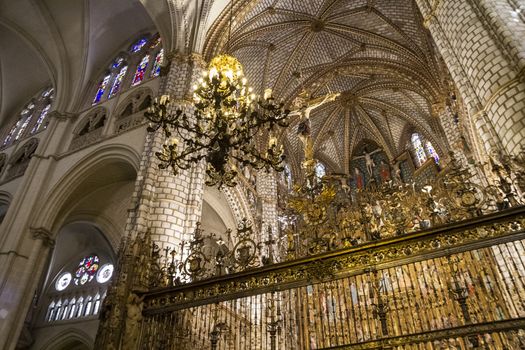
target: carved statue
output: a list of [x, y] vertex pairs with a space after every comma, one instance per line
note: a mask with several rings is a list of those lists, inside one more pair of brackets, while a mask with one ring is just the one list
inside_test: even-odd
[[360, 171], [359, 168], [356, 167], [354, 171], [355, 175], [354, 176], [354, 180], [357, 188], [359, 189], [363, 189], [364, 187], [364, 180], [363, 176]]
[[309, 120], [309, 117], [312, 110], [317, 108], [328, 102], [333, 101], [341, 94], [339, 93], [332, 93], [313, 99], [309, 99], [308, 93], [304, 90], [295, 100], [293, 105], [297, 108], [291, 112], [288, 116], [299, 115], [301, 120]]
[[380, 162], [380, 174], [382, 182], [382, 183], [386, 183], [391, 180], [391, 176], [390, 169], [389, 165], [382, 159]]
[[392, 173], [391, 173], [394, 184], [400, 185], [403, 183], [401, 175], [400, 161], [396, 161], [398, 162], [392, 162]]
[[375, 166], [375, 164], [371, 156], [376, 153], [382, 151], [381, 149], [377, 149], [371, 152], [367, 152], [366, 147], [362, 155], [353, 158], [354, 160], [364, 158], [367, 171], [370, 177], [374, 176], [373, 175], [373, 170]]
[[140, 324], [142, 320], [142, 315], [143, 301], [144, 297], [138, 297], [136, 294], [132, 293], [128, 296], [127, 302], [126, 309], [125, 331], [122, 348], [131, 350], [137, 348], [139, 339], [140, 331]]
[[311, 138], [311, 132], [310, 115], [311, 111], [319, 107], [328, 102], [333, 101], [341, 94], [339, 93], [333, 93], [313, 99], [309, 99], [307, 91], [303, 91], [296, 99], [294, 102], [295, 111], [290, 112], [289, 116], [300, 115], [300, 120], [297, 131], [298, 136], [302, 143], [305, 150], [305, 160], [306, 162], [313, 159], [313, 142]]

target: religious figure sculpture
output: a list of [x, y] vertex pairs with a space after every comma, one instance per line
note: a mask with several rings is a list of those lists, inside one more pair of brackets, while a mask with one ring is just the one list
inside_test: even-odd
[[140, 332], [140, 323], [142, 320], [142, 315], [143, 301], [144, 297], [138, 297], [136, 294], [132, 293], [128, 296], [126, 310], [125, 332], [122, 349], [135, 349], [137, 348]]
[[374, 176], [373, 175], [373, 170], [375, 166], [374, 160], [373, 160], [371, 156], [376, 153], [381, 151], [383, 150], [379, 148], [371, 152], [368, 152], [366, 148], [365, 149], [362, 156], [358, 156], [353, 158], [354, 160], [364, 158], [367, 171], [370, 177]]
[[356, 167], [354, 171], [355, 175], [354, 176], [354, 180], [357, 188], [359, 189], [363, 189], [364, 187], [364, 180], [363, 176], [360, 171], [358, 167]]
[[391, 174], [394, 184], [400, 185], [403, 183], [401, 175], [400, 161], [395, 162], [395, 161], [391, 163], [392, 167], [392, 171]]
[[380, 171], [380, 175], [382, 182], [382, 183], [386, 183], [390, 181], [391, 180], [391, 176], [390, 169], [389, 165], [382, 159], [380, 162], [379, 171]]
[[339, 93], [332, 93], [313, 99], [309, 99], [309, 94], [304, 90], [295, 100], [293, 105], [296, 109], [290, 112], [289, 116], [299, 115], [300, 119], [297, 131], [297, 135], [303, 144], [305, 155], [303, 165], [307, 173], [312, 173], [315, 163], [313, 160], [314, 156], [313, 141], [311, 135], [311, 130], [310, 115], [311, 111], [319, 107], [328, 102], [333, 101], [341, 94]]

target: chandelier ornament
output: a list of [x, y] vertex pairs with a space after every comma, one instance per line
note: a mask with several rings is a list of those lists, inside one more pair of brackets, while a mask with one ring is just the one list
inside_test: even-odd
[[[247, 84], [240, 61], [229, 55], [219, 55], [211, 60], [208, 68], [194, 87], [193, 103], [194, 113], [189, 115], [179, 108], [172, 112], [170, 97], [165, 95], [155, 99], [144, 115], [151, 122], [148, 131], [153, 132], [162, 129], [167, 140], [161, 151], [154, 154], [160, 161], [159, 168], [164, 169], [171, 168], [175, 175], [181, 170], [188, 169], [203, 159], [207, 162], [206, 177], [206, 185], [236, 186], [237, 166], [250, 166], [256, 169], [272, 169], [283, 172], [284, 149], [278, 143], [273, 131], [277, 127], [286, 127], [290, 111], [284, 109], [284, 104], [275, 102], [270, 88], [265, 91], [263, 98], [258, 98]], [[268, 131], [268, 142], [266, 147], [258, 147], [255, 140], [259, 140]]]

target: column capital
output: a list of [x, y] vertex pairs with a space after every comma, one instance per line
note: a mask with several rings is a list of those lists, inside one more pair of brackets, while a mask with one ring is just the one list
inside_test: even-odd
[[43, 245], [47, 247], [54, 247], [55, 243], [55, 239], [52, 238], [53, 234], [48, 230], [44, 228], [40, 227], [41, 228], [30, 228], [31, 236], [32, 234], [32, 239], [37, 240], [42, 240]]

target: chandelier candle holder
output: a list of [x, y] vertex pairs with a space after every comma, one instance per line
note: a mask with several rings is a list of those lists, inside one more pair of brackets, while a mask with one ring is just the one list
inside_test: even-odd
[[[195, 108], [193, 115], [186, 114], [180, 108], [171, 113], [171, 102], [168, 94], [156, 99], [144, 114], [151, 123], [147, 131], [154, 132], [162, 128], [167, 140], [160, 152], [156, 152], [156, 157], [162, 162], [158, 165], [162, 169], [171, 168], [176, 176], [180, 169], [185, 170], [205, 158], [207, 165], [207, 186], [236, 186], [237, 166], [249, 166], [260, 169], [283, 171], [284, 150], [273, 135], [275, 127], [287, 127], [289, 111], [284, 109], [284, 104], [275, 102], [270, 88], [266, 90], [262, 99], [257, 97], [247, 83], [242, 66], [236, 58], [228, 55], [221, 55], [212, 59], [207, 69], [194, 87], [193, 104]], [[266, 147], [258, 147], [255, 142], [268, 133], [268, 142]]]

